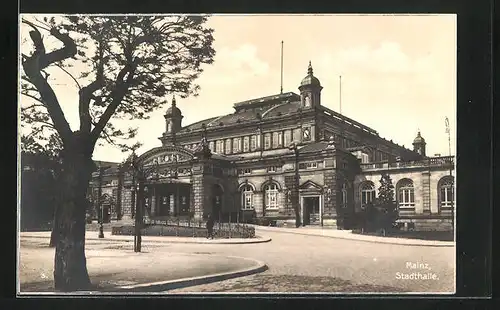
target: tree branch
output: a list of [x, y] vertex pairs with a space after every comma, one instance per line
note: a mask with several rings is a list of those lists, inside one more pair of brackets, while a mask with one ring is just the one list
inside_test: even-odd
[[43, 101], [39, 98], [35, 96], [28, 93], [22, 92], [21, 91], [21, 95], [23, 95], [33, 99], [41, 103], [42, 104], [34, 104], [28, 107], [23, 108], [21, 108], [26, 110], [28, 109], [36, 107], [46, 107]]
[[[136, 67], [135, 63], [124, 66], [118, 75], [115, 88], [111, 96], [113, 99], [99, 119], [98, 123], [95, 126], [91, 133], [91, 141], [95, 143], [99, 137], [101, 133], [121, 102], [125, 95], [129, 85], [132, 82]], [[127, 79], [123, 82], [124, 76], [128, 73]]]
[[93, 97], [93, 93], [104, 85], [104, 62], [103, 58], [104, 52], [104, 47], [102, 42], [99, 42], [98, 50], [99, 50], [98, 66], [96, 74], [96, 79], [91, 83], [85, 87], [80, 89], [79, 96], [79, 106], [80, 128], [80, 132], [90, 133], [91, 129], [92, 122], [89, 109], [90, 109], [90, 102]]
[[[71, 46], [71, 42], [74, 47], [74, 54], [76, 54], [76, 47], [73, 40], [67, 36], [62, 40], [65, 46], [57, 51], [50, 53], [51, 57], [46, 54], [45, 48], [41, 34], [34, 24], [23, 19], [23, 23], [30, 25], [34, 30], [30, 31], [30, 35], [35, 47], [34, 53], [23, 61], [23, 68], [30, 82], [34, 85], [41, 97], [42, 101], [46, 107], [53, 122], [55, 128], [59, 134], [63, 142], [68, 141], [72, 133], [71, 129], [59, 104], [57, 97], [52, 88], [42, 74], [41, 71], [50, 64], [57, 61], [61, 61], [72, 56], [73, 49]], [[59, 31], [51, 31], [51, 33], [56, 33], [60, 37]]]
[[77, 86], [80, 91], [82, 88], [81, 86], [74, 76], [68, 71], [63, 67], [61, 65], [57, 64], [55, 64], [55, 65], [68, 75], [71, 77]]

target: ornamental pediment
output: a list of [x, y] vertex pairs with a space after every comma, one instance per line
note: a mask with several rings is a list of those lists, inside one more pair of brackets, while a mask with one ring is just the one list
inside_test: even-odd
[[305, 190], [321, 190], [322, 187], [314, 182], [312, 181], [307, 181], [301, 185], [300, 186], [299, 188]]
[[147, 152], [141, 156], [141, 160], [144, 165], [160, 164], [170, 164], [183, 163], [191, 161], [194, 157], [191, 151], [178, 147], [162, 147], [160, 148], [154, 149]]

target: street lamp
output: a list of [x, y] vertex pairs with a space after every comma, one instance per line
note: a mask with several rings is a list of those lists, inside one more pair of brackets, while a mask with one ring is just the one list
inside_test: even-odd
[[101, 166], [99, 166], [98, 183], [98, 195], [97, 199], [98, 207], [98, 212], [99, 231], [98, 238], [104, 238], [103, 226], [104, 214], [104, 210], [102, 206], [101, 195], [102, 197], [102, 183], [103, 173], [105, 168]]
[[154, 162], [153, 166], [149, 168], [146, 168], [142, 165], [139, 166], [138, 159], [134, 151], [131, 157], [131, 167], [133, 171], [133, 182], [131, 190], [132, 190], [133, 198], [135, 197], [135, 201], [136, 202], [132, 201], [135, 207], [135, 224], [134, 247], [134, 252], [141, 252], [141, 244], [142, 242], [141, 229], [143, 225], [143, 211], [145, 199], [145, 193], [147, 194], [148, 190], [145, 184], [146, 178], [151, 175], [156, 175], [158, 170], [158, 162]]
[[296, 226], [297, 228], [301, 226], [301, 222], [299, 210], [299, 152], [297, 143], [293, 142], [289, 145], [289, 149], [294, 152], [295, 164], [294, 188], [294, 198], [292, 202], [295, 214]]

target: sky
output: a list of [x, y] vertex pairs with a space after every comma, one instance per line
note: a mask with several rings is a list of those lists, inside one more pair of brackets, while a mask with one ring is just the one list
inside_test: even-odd
[[[449, 155], [448, 135], [445, 131], [445, 118], [448, 117], [451, 129], [451, 152], [455, 155], [456, 131], [456, 15], [215, 15], [209, 18], [208, 26], [214, 29], [214, 47], [216, 54], [213, 64], [205, 66], [204, 71], [197, 81], [201, 88], [199, 96], [182, 99], [177, 98], [177, 105], [184, 115], [183, 126], [211, 117], [232, 113], [234, 103], [250, 99], [277, 94], [280, 90], [281, 40], [283, 43], [283, 92], [298, 92], [298, 87], [302, 78], [306, 76], [309, 60], [322, 86], [322, 105], [339, 112], [341, 96], [342, 114], [378, 131], [380, 136], [410, 148], [419, 130], [427, 143], [427, 155]], [[168, 105], [152, 113], [149, 120], [116, 123], [127, 127], [131, 125], [139, 127], [137, 139], [144, 144], [137, 152], [142, 153], [161, 144], [159, 138], [166, 127], [163, 116], [171, 101], [168, 97]], [[77, 106], [77, 88], [65, 74], [54, 72], [54, 89], [61, 103], [64, 113], [73, 129], [79, 125]], [[95, 147], [94, 160], [122, 161], [127, 155], [114, 147], [108, 145]], [[338, 77], [342, 76], [341, 95]]]

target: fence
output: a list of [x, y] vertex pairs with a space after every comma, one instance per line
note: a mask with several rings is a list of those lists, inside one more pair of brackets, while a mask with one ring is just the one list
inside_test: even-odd
[[[172, 218], [172, 219], [159, 220], [145, 219], [144, 224], [146, 225], [141, 230], [141, 234], [145, 236], [167, 236], [190, 237], [207, 237], [206, 221], [184, 220]], [[230, 223], [216, 223], [214, 225], [214, 232], [215, 238], [255, 238], [255, 228], [244, 224]], [[112, 235], [134, 235], [134, 225], [123, 225], [125, 226], [112, 227]]]

